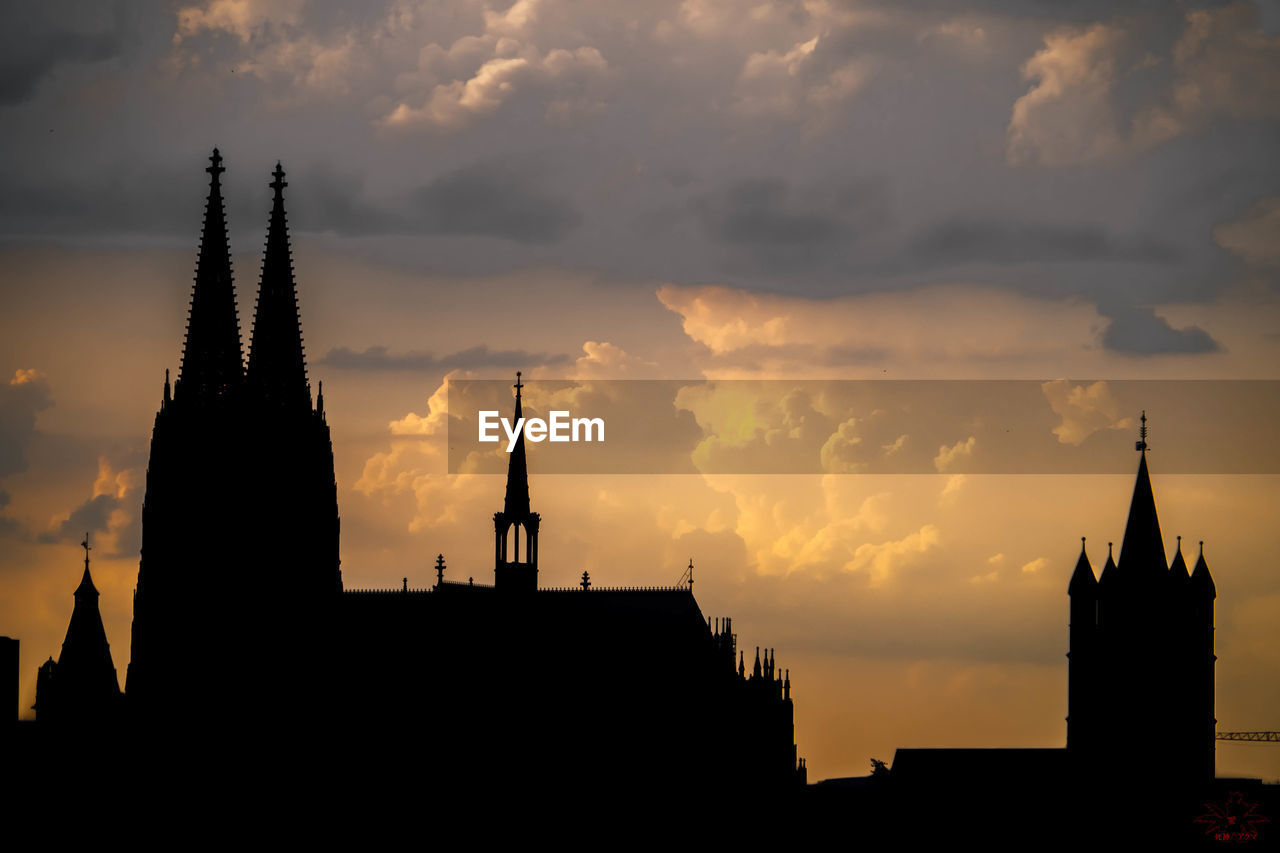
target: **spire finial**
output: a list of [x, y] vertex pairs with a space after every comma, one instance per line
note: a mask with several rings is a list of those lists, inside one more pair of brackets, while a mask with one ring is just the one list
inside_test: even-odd
[[91, 549], [89, 532], [86, 532], [84, 539], [81, 544], [81, 546], [85, 552], [85, 566], [87, 572], [89, 568], [89, 553]]
[[1203, 555], [1203, 551], [1204, 541], [1200, 539], [1199, 544], [1200, 556], [1202, 559]]
[[692, 556], [689, 561], [688, 570], [689, 576], [688, 583], [690, 590], [692, 589], [694, 582], [693, 572], [694, 568]]
[[519, 400], [521, 395], [521, 390], [524, 386], [521, 380], [522, 372], [517, 370], [517, 381], [513, 386], [517, 392], [517, 400]]
[[1181, 539], [1182, 539], [1181, 535], [1176, 536], [1177, 542], [1177, 551], [1180, 552], [1181, 548]]
[[1082, 536], [1081, 538], [1082, 548], [1082, 554], [1085, 550], [1086, 537]]
[[1108, 542], [1108, 555], [1110, 559], [1112, 556], [1112, 550], [1113, 544], [1112, 542]]
[[288, 186], [288, 182], [284, 181], [285, 173], [279, 161], [278, 161], [272, 175], [274, 179], [269, 185], [274, 191], [274, 196], [275, 200], [282, 200], [282, 192], [283, 188]]
[[580, 585], [584, 591], [590, 589], [590, 579], [588, 570], [582, 573], [582, 577]]
[[222, 160], [219, 150], [215, 147], [210, 157], [211, 165], [206, 168], [206, 172], [212, 175], [213, 182], [218, 184], [220, 174], [226, 170], [221, 166]]
[[1145, 409], [1141, 414], [1140, 439], [1135, 445], [1135, 450], [1144, 453], [1148, 450], [1149, 446], [1146, 440], [1147, 439], [1148, 429], [1146, 424], [1147, 418], [1145, 414]]
[[435, 566], [437, 573], [437, 587], [443, 584], [443, 575], [446, 567], [444, 558], [442, 553], [437, 555], [437, 560]]

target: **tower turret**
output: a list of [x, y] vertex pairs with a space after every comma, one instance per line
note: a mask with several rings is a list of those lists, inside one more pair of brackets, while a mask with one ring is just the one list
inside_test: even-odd
[[85, 551], [85, 563], [81, 581], [74, 593], [75, 604], [58, 660], [54, 665], [51, 659], [41, 670], [36, 704], [38, 717], [41, 721], [63, 722], [68, 721], [100, 725], [111, 721], [119, 709], [120, 692], [117, 673], [112, 659], [99, 608], [99, 593], [92, 581], [89, 564], [89, 538], [87, 533], [81, 546]]
[[[1100, 672], [1097, 652], [1098, 640], [1098, 599], [1099, 585], [1087, 556], [1085, 537], [1081, 537], [1081, 551], [1068, 587], [1070, 606], [1068, 666], [1069, 676], [1067, 729], [1067, 745], [1070, 750], [1093, 741], [1092, 734], [1098, 724], [1097, 713], [1099, 705]], [[1114, 565], [1108, 556], [1108, 564], [1114, 571]]]
[[[540, 515], [530, 510], [528, 475], [523, 431], [521, 431], [510, 453], [503, 511], [494, 514], [495, 536], [495, 587], [507, 591], [534, 591], [537, 587], [537, 546]], [[513, 423], [522, 419], [522, 373], [517, 371], [516, 391]], [[522, 540], [524, 545], [522, 558]]]

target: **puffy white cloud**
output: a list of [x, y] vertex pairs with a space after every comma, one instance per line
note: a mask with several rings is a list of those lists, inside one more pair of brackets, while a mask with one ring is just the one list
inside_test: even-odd
[[1068, 381], [1060, 379], [1042, 383], [1042, 390], [1052, 409], [1061, 419], [1061, 423], [1051, 431], [1061, 443], [1079, 446], [1091, 435], [1100, 430], [1125, 430], [1133, 428], [1133, 418], [1119, 416], [1119, 405], [1112, 395], [1106, 381], [1098, 381], [1088, 386], [1074, 385]]

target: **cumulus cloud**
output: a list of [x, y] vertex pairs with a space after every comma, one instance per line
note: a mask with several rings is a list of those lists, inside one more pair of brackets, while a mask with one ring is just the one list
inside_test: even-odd
[[117, 468], [105, 457], [99, 457], [98, 473], [94, 483], [92, 496], [53, 523], [48, 530], [38, 535], [38, 541], [47, 544], [79, 541], [86, 533], [101, 534], [94, 539], [95, 545], [104, 556], [113, 557], [137, 556], [141, 546], [141, 506], [142, 488], [145, 483], [145, 468], [141, 466]]
[[852, 98], [866, 83], [872, 72], [872, 62], [867, 56], [851, 58], [829, 53], [821, 36], [815, 36], [784, 50], [770, 50], [751, 54], [745, 61], [736, 83], [732, 108], [738, 113], [751, 118], [786, 119], [801, 118], [817, 122]]
[[424, 128], [443, 133], [460, 131], [480, 119], [495, 114], [517, 97], [530, 96], [541, 103], [547, 120], [563, 120], [581, 112], [597, 112], [603, 109], [603, 92], [610, 66], [599, 49], [589, 44], [561, 44], [539, 48], [536, 24], [542, 3], [520, 0], [502, 12], [485, 7], [479, 32], [467, 32], [446, 45], [432, 40], [419, 51], [416, 70], [398, 76], [395, 102], [379, 120], [383, 127], [392, 130]]
[[633, 378], [641, 374], [653, 374], [659, 366], [656, 362], [630, 355], [620, 347], [606, 341], [586, 341], [582, 348], [584, 355], [576, 359], [572, 373], [575, 379], [608, 379]]
[[829, 357], [838, 351], [862, 353], [855, 363], [872, 364], [924, 359], [952, 362], [969, 359], [989, 365], [994, 360], [1031, 358], [1034, 354], [1084, 349], [1094, 345], [1098, 315], [1092, 307], [1076, 301], [1033, 299], [986, 288], [938, 287], [903, 293], [880, 293], [822, 299], [755, 293], [731, 287], [663, 285], [656, 293], [663, 305], [681, 317], [684, 332], [719, 356], [755, 348], [756, 363], [781, 371], [801, 369], [811, 374], [816, 365], [847, 366], [851, 361]]
[[857, 547], [851, 560], [845, 564], [845, 572], [866, 572], [869, 577], [869, 584], [872, 588], [883, 586], [906, 564], [918, 556], [938, 546], [940, 541], [940, 533], [937, 527], [931, 524], [927, 524], [902, 539], [875, 543], [865, 543]]
[[244, 43], [270, 26], [281, 24], [297, 24], [306, 0], [211, 0], [205, 4], [182, 7], [177, 11], [177, 33], [179, 37], [190, 36], [204, 30], [220, 30], [235, 36]]
[[[1280, 116], [1280, 39], [1261, 30], [1258, 7], [1241, 1], [1223, 7], [1187, 11], [1180, 38], [1160, 56], [1146, 49], [1141, 37], [1144, 21], [1136, 18], [1056, 30], [1045, 36], [1043, 47], [1023, 65], [1023, 76], [1032, 83], [1030, 90], [1015, 102], [1007, 129], [1007, 156], [1011, 163], [1037, 162], [1049, 166], [1069, 166], [1145, 151], [1168, 140], [1198, 130], [1217, 117], [1252, 119]], [[1140, 92], [1137, 105], [1122, 111], [1121, 89]]]
[[1074, 385], [1066, 380], [1054, 380], [1042, 383], [1042, 390], [1053, 412], [1060, 417], [1061, 423], [1051, 430], [1061, 443], [1079, 446], [1091, 435], [1101, 430], [1130, 430], [1133, 425], [1133, 419], [1119, 416], [1119, 405], [1113, 396], [1106, 381], [1098, 381], [1088, 386]]
[[971, 436], [966, 439], [957, 442], [950, 446], [941, 446], [934, 460], [935, 469], [940, 473], [947, 473], [962, 465], [973, 456], [977, 441], [975, 436]]

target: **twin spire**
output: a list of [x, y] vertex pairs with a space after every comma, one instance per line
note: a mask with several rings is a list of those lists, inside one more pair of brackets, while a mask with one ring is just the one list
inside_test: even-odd
[[205, 169], [211, 176], [187, 327], [179, 381], [180, 397], [212, 403], [235, 393], [243, 382], [242, 352], [224, 209], [219, 176], [225, 171], [219, 151], [215, 148], [210, 159], [211, 165]]
[[218, 149], [214, 149], [207, 171], [211, 177], [181, 369], [173, 397], [184, 404], [193, 401], [206, 405], [234, 396], [246, 385], [258, 402], [309, 411], [311, 406], [283, 195], [285, 173], [278, 162], [271, 183], [273, 197], [247, 368], [244, 367], [220, 176], [225, 170]]

